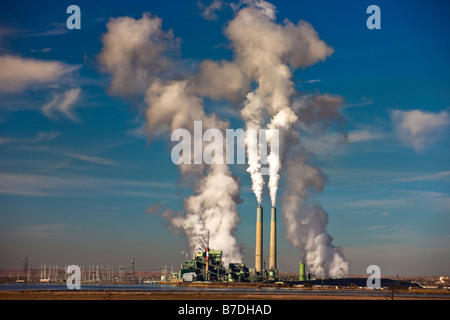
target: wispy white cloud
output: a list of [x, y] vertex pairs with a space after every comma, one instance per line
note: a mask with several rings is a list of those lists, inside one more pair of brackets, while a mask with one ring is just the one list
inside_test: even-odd
[[302, 81], [302, 83], [313, 84], [313, 83], [317, 83], [323, 81], [320, 79], [312, 79], [310, 80]]
[[344, 151], [344, 145], [382, 139], [385, 137], [384, 134], [379, 133], [375, 133], [368, 130], [355, 130], [347, 133], [336, 132], [328, 133], [322, 135], [316, 136], [303, 136], [302, 142], [306, 149], [316, 155], [326, 155], [337, 154]]
[[151, 198], [149, 197], [156, 198], [175, 199], [179, 199], [179, 196], [175, 194], [164, 194], [152, 192], [148, 192], [130, 191], [118, 191], [116, 192], [110, 192], [113, 194], [123, 195], [133, 197], [138, 197]]
[[42, 53], [46, 53], [52, 51], [52, 48], [44, 48], [42, 49], [33, 49], [29, 52], [35, 53], [36, 52]]
[[374, 103], [374, 101], [372, 98], [368, 97], [361, 97], [360, 101], [351, 103], [347, 103], [342, 106], [342, 108], [346, 108], [361, 107], [370, 105]]
[[165, 189], [171, 189], [170, 195], [176, 194], [175, 190], [179, 187], [176, 183], [156, 181], [135, 181], [75, 175], [55, 175], [33, 174], [5, 173], [0, 173], [0, 194], [27, 196], [52, 197], [67, 197], [92, 196], [94, 190], [96, 195], [103, 194], [121, 194], [124, 192], [137, 192], [139, 193], [148, 192], [149, 197], [157, 195], [162, 198], [166, 198], [169, 194]]
[[32, 59], [9, 55], [0, 56], [0, 92], [18, 92], [33, 86], [46, 85], [56, 82], [59, 78], [80, 68], [80, 66], [69, 65], [58, 61], [49, 61]]
[[134, 128], [126, 130], [125, 134], [126, 133], [129, 136], [140, 139], [148, 139], [147, 135], [145, 135], [144, 131], [145, 127], [145, 123], [143, 123], [138, 126]]
[[20, 138], [0, 137], [0, 145], [12, 144], [15, 149], [19, 149], [23, 150], [36, 148], [42, 143], [49, 142], [55, 139], [62, 134], [60, 131], [50, 131], [46, 132], [38, 132], [36, 136], [29, 138]]
[[41, 110], [43, 114], [47, 117], [51, 119], [55, 119], [55, 112], [62, 114], [69, 119], [75, 122], [80, 123], [79, 119], [73, 112], [74, 106], [75, 108], [76, 103], [80, 96], [81, 88], [74, 88], [66, 91], [63, 95], [62, 99], [60, 99], [60, 96], [56, 94], [53, 95], [53, 99], [49, 102], [44, 105]]
[[43, 106], [41, 110], [44, 115], [49, 118], [53, 118], [53, 114], [52, 111], [56, 105], [56, 104], [58, 100], [58, 96], [57, 94], [53, 94], [53, 99], [45, 104]]
[[209, 20], [216, 20], [217, 16], [216, 12], [222, 9], [223, 4], [223, 0], [213, 0], [209, 5], [205, 5], [200, 1], [198, 2], [198, 6], [201, 10], [200, 15], [206, 19]]
[[28, 35], [32, 36], [53, 36], [65, 34], [69, 31], [65, 23], [59, 22], [54, 22], [49, 24], [50, 27], [46, 30], [38, 32], [33, 32]]
[[386, 225], [373, 225], [375, 226], [370, 226], [363, 228], [366, 230], [375, 230], [382, 229], [386, 227]]
[[117, 166], [118, 164], [117, 162], [107, 159], [99, 157], [94, 156], [90, 156], [81, 154], [73, 153], [67, 153], [66, 155], [73, 158], [87, 162], [93, 163], [96, 164], [113, 166]]
[[29, 139], [25, 139], [24, 142], [28, 144], [38, 143], [51, 141], [57, 138], [62, 133], [59, 131], [50, 131], [46, 132], [38, 132], [37, 136]]
[[51, 194], [47, 192], [49, 188], [69, 187], [69, 184], [64, 184], [62, 179], [56, 177], [36, 175], [19, 174], [5, 173], [0, 173], [0, 194], [18, 195], [31, 196], [50, 196]]
[[72, 113], [72, 109], [74, 105], [74, 104], [79, 98], [81, 89], [79, 88], [76, 88], [65, 91], [64, 98], [58, 107], [59, 111], [65, 115], [68, 118], [76, 122], [79, 122], [79, 119]]
[[406, 190], [401, 193], [403, 193], [411, 195], [415, 197], [430, 199], [431, 198], [440, 198], [446, 195], [445, 194], [445, 193], [433, 191], [429, 191], [413, 190]]
[[383, 138], [384, 136], [383, 134], [375, 133], [373, 133], [367, 130], [357, 130], [349, 132], [347, 136], [348, 142], [352, 143], [364, 141], [375, 140]]
[[148, 137], [145, 133], [145, 129], [146, 123], [143, 119], [144, 119], [144, 109], [140, 108], [139, 111], [136, 116], [130, 123], [133, 127], [129, 129], [127, 129], [124, 133], [131, 137], [145, 140], [149, 138]]
[[344, 207], [361, 208], [387, 207], [391, 208], [396, 207], [400, 207], [405, 206], [410, 204], [407, 200], [403, 199], [383, 200], [363, 199], [365, 200], [359, 200], [350, 202], [343, 204]]
[[428, 145], [438, 139], [443, 131], [443, 129], [450, 125], [450, 114], [446, 111], [442, 111], [438, 113], [426, 112], [418, 110], [407, 111], [395, 110], [391, 112], [391, 117], [396, 131], [401, 142], [417, 151], [423, 151], [426, 147]]
[[400, 178], [396, 180], [398, 181], [420, 181], [437, 180], [446, 178], [450, 177], [450, 171], [443, 171], [441, 172], [424, 175], [416, 176], [405, 178]]
[[313, 136], [304, 136], [301, 142], [307, 150], [316, 155], [329, 155], [336, 154], [343, 151], [343, 147], [347, 140], [344, 134], [335, 132], [336, 133], [331, 133], [323, 135], [317, 137]]

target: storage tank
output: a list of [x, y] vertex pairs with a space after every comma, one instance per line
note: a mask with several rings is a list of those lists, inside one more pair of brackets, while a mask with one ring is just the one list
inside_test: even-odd
[[299, 280], [302, 281], [306, 281], [305, 272], [305, 268], [306, 270], [305, 264], [302, 262], [300, 262], [299, 267]]

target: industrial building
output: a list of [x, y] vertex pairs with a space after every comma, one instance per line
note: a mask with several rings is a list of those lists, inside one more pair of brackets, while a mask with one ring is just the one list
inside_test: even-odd
[[201, 281], [225, 281], [228, 279], [227, 270], [223, 267], [222, 262], [222, 251], [213, 249], [209, 249], [207, 246], [205, 250], [201, 250], [193, 255], [192, 259], [186, 260], [181, 266], [180, 277], [184, 279], [184, 275], [192, 273], [196, 274], [196, 280]]
[[180, 273], [173, 273], [173, 281], [181, 280], [189, 282], [192, 281], [238, 281], [240, 282], [249, 281], [249, 270], [244, 264], [238, 263], [230, 263], [227, 269], [222, 265], [222, 251], [206, 247], [206, 248], [195, 253], [191, 259], [185, 260], [180, 269]]
[[[256, 229], [255, 264], [254, 268], [248, 268], [244, 263], [230, 263], [227, 268], [222, 265], [222, 251], [214, 248], [209, 248], [209, 240], [197, 252], [193, 254], [191, 259], [186, 259], [181, 265], [179, 273], [172, 272], [168, 276], [167, 266], [163, 266], [163, 270], [161, 276], [161, 281], [181, 282], [204, 281], [225, 281], [248, 282], [275, 282], [279, 281], [277, 265], [276, 212], [276, 208], [271, 208], [271, 217], [269, 255], [269, 267], [267, 271], [265, 268], [265, 262], [263, 258], [263, 210], [262, 206], [258, 206], [256, 210]], [[317, 278], [308, 272], [306, 264], [300, 260], [299, 267], [299, 278], [287, 280], [290, 284], [315, 286], [322, 287], [366, 287], [367, 278], [349, 278], [329, 279]], [[417, 287], [417, 285], [407, 281], [399, 282], [398, 279], [395, 283], [400, 286], [407, 287]], [[388, 279], [381, 279], [382, 287], [386, 287], [391, 286], [394, 280]]]
[[[262, 206], [258, 206], [256, 212], [256, 236], [255, 259], [255, 268], [248, 268], [244, 263], [230, 263], [227, 268], [222, 265], [222, 250], [209, 248], [209, 244], [202, 246], [191, 258], [184, 261], [181, 265], [179, 273], [172, 273], [171, 281], [175, 282], [182, 281], [234, 281], [243, 282], [278, 281], [277, 259], [276, 256], [277, 252], [276, 229], [276, 208], [271, 209], [270, 251], [269, 270], [265, 270], [265, 264], [263, 261], [263, 210]], [[164, 281], [168, 280], [164, 272], [160, 280]]]

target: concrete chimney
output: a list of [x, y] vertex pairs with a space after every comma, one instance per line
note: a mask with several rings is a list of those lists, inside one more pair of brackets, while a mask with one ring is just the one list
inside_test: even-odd
[[269, 266], [269, 270], [276, 270], [277, 268], [276, 256], [277, 252], [276, 229], [276, 208], [272, 206], [271, 211], [271, 221], [270, 242], [270, 255]]
[[263, 262], [262, 258], [263, 252], [263, 219], [263, 208], [259, 205], [257, 208], [256, 234], [256, 240], [255, 261], [255, 271], [261, 273], [263, 270]]

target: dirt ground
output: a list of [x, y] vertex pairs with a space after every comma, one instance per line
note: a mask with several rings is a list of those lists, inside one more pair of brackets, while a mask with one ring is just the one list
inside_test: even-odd
[[[265, 294], [263, 295], [251, 293], [187, 292], [147, 292], [137, 291], [135, 292], [125, 291], [36, 291], [26, 290], [28, 291], [8, 291], [0, 292], [0, 300], [232, 300], [236, 301], [243, 300], [386, 300], [385, 296], [344, 295], [334, 294], [327, 295], [307, 294]], [[394, 300], [437, 300], [434, 298], [425, 296], [417, 297], [394, 296]], [[450, 297], [441, 299], [450, 300]]]

